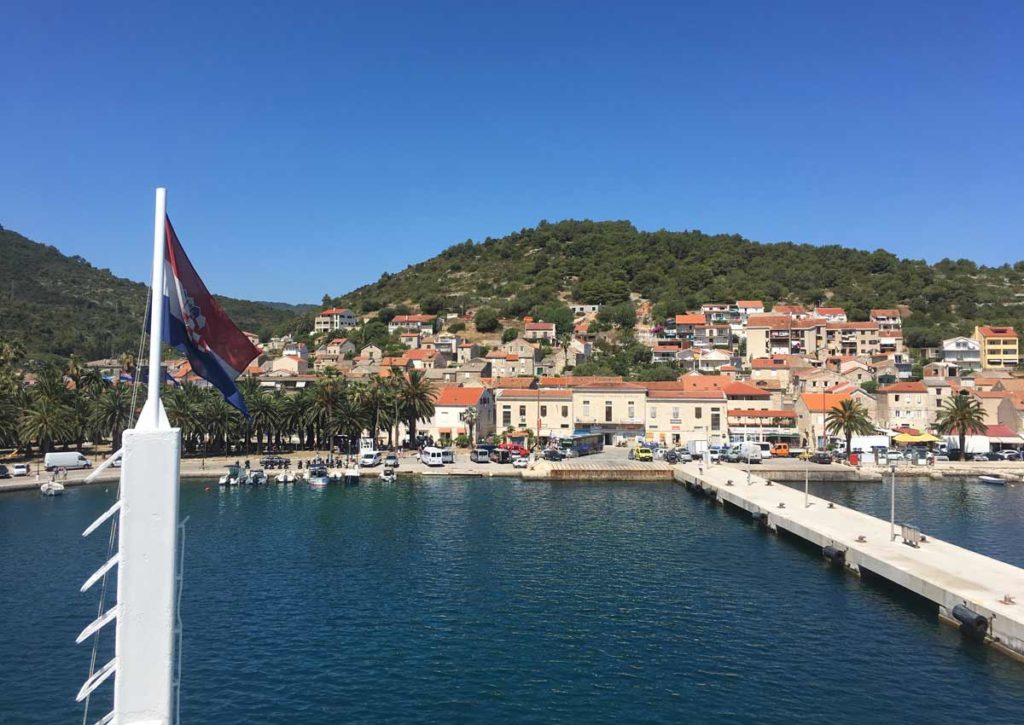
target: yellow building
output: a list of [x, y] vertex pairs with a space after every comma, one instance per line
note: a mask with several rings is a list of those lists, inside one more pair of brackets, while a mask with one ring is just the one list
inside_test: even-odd
[[972, 337], [980, 344], [981, 365], [982, 369], [1000, 369], [1016, 367], [1020, 364], [1019, 347], [1019, 339], [1013, 327], [1003, 326], [977, 326]]

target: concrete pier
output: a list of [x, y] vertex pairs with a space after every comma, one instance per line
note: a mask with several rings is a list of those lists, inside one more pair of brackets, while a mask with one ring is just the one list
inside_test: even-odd
[[963, 606], [983, 616], [988, 622], [984, 639], [1003, 651], [1024, 658], [1024, 570], [1011, 565], [934, 538], [923, 532], [924, 538], [916, 547], [904, 542], [898, 521], [895, 541], [891, 540], [890, 522], [811, 496], [806, 507], [804, 492], [753, 474], [748, 485], [746, 472], [724, 466], [700, 467], [695, 463], [676, 467], [675, 480], [714, 496], [719, 501], [743, 510], [762, 520], [770, 531], [783, 530], [825, 549], [831, 546], [836, 560], [858, 574], [866, 570], [938, 604], [940, 616], [952, 620], [954, 606]]

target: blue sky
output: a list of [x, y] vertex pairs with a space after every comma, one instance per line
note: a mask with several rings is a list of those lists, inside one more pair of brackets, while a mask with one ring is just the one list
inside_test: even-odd
[[990, 264], [1021, 259], [1024, 150], [1024, 2], [572, 2], [92, 3], [0, 0], [0, 224], [136, 280], [148, 275], [154, 186], [169, 186], [169, 210], [180, 237], [212, 291], [247, 298], [316, 303], [325, 291], [336, 295], [470, 238], [497, 237], [547, 218], [631, 219], [638, 227], [738, 233], [756, 240], [837, 243], [932, 260], [965, 256]]

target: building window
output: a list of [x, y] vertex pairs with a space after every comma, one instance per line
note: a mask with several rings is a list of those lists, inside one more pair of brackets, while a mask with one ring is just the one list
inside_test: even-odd
[[519, 408], [519, 414], [520, 418], [525, 418], [526, 416], [526, 406], [524, 405], [520, 405]]
[[720, 413], [716, 412], [712, 412], [711, 417], [711, 430], [716, 431], [720, 429]]
[[590, 418], [590, 404], [588, 400], [583, 400], [583, 410], [582, 414], [584, 419]]
[[507, 428], [511, 426], [511, 406], [507, 405], [503, 407], [502, 418], [503, 427]]
[[649, 417], [653, 419], [657, 417], [656, 407], [652, 406], [649, 410]]
[[699, 420], [702, 419], [702, 407], [698, 406], [699, 407], [695, 407], [695, 418]]
[[627, 408], [628, 412], [628, 418], [631, 420], [635, 418], [635, 402], [630, 401]]
[[540, 414], [542, 418], [547, 417], [547, 406], [545, 405], [541, 405], [540, 408]]
[[612, 422], [612, 412], [613, 410], [611, 401], [605, 401], [605, 422]]

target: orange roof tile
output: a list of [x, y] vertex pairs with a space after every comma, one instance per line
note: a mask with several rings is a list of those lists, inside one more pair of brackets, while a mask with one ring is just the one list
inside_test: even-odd
[[979, 334], [984, 337], [1005, 338], [1016, 338], [1017, 336], [1013, 327], [1005, 326], [982, 326], [978, 328]]
[[435, 401], [435, 406], [472, 406], [478, 403], [486, 388], [482, 387], [468, 387], [446, 386], [439, 389], [436, 396]]
[[923, 382], [905, 382], [879, 387], [876, 392], [885, 394], [892, 393], [926, 393], [927, 389]]
[[706, 319], [704, 315], [700, 314], [683, 314], [675, 316], [675, 325], [701, 325], [706, 324]]
[[851, 396], [847, 394], [823, 393], [802, 393], [801, 399], [810, 412], [816, 413], [827, 412], [838, 406], [842, 402], [846, 400], [850, 400]]

